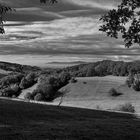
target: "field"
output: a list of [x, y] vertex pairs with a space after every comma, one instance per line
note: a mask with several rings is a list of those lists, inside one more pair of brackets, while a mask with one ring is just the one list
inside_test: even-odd
[[132, 140], [136, 140], [140, 139], [140, 120], [134, 116], [129, 114], [114, 113], [102, 111], [98, 111], [86, 109], [82, 109], [69, 107], [62, 107], [54, 106], [40, 105], [34, 104], [15, 101], [0, 100], [0, 139], [3, 140]]
[[[63, 101], [62, 105], [69, 106], [79, 107], [86, 108], [94, 109], [98, 108], [103, 109], [113, 109], [117, 107], [119, 105], [127, 103], [132, 103], [135, 107], [137, 112], [140, 113], [140, 102], [139, 104], [140, 97], [140, 93], [133, 90], [127, 87], [125, 84], [126, 77], [106, 76], [104, 77], [89, 77], [77, 78], [77, 83], [71, 83], [66, 86], [62, 89], [60, 90], [64, 91], [68, 91], [68, 93], [63, 97]], [[113, 97], [109, 95], [109, 91], [112, 87], [116, 89], [119, 92], [123, 94], [117, 97]], [[59, 102], [60, 99], [59, 98], [55, 100], [55, 102]]]

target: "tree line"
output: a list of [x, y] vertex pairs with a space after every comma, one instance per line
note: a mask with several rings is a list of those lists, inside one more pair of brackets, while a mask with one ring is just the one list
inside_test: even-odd
[[99, 76], [105, 76], [109, 75], [120, 76], [127, 76], [131, 73], [140, 73], [140, 61], [127, 62], [121, 61], [116, 61], [106, 60], [102, 60], [104, 61], [100, 61], [93, 63], [83, 64], [70, 67], [63, 69], [63, 71], [67, 71], [68, 72], [74, 77], [82, 77]]

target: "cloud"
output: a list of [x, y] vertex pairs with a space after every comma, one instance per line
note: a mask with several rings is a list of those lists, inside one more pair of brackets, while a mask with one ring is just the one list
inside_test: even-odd
[[116, 1], [116, 2], [112, 0], [66, 0], [68, 1], [78, 5], [87, 6], [93, 8], [97, 8], [110, 10], [111, 9], [116, 8], [116, 4], [120, 3], [118, 2], [120, 1]]
[[[34, 65], [42, 65], [48, 62], [55, 61], [95, 61], [104, 59], [123, 60], [132, 60], [139, 59], [140, 49], [136, 47], [126, 49], [122, 40], [120, 39], [117, 40], [112, 38], [107, 37], [101, 32], [99, 32], [100, 20], [99, 22], [100, 15], [105, 13], [110, 9], [115, 8], [119, 1], [121, 0], [63, 0], [56, 6], [50, 8], [45, 6], [37, 6], [37, 1], [35, 1], [35, 5], [31, 5], [33, 3], [26, 0], [24, 2], [18, 1], [17, 6], [21, 8], [16, 9], [21, 19], [20, 20], [18, 15], [17, 17], [16, 15], [15, 22], [7, 22], [5, 27], [6, 31], [5, 35], [0, 36], [0, 58], [1, 60]], [[38, 16], [33, 20], [25, 20], [28, 16], [28, 19]], [[22, 17], [23, 13], [25, 13], [24, 19]], [[28, 1], [30, 6], [27, 8]], [[42, 17], [46, 20], [41, 21]], [[6, 1], [12, 2], [14, 1], [7, 0]]]

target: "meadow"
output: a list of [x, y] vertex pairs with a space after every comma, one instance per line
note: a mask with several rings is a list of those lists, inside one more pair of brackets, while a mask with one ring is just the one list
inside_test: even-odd
[[[127, 77], [115, 76], [107, 76], [103, 77], [81, 77], [77, 78], [76, 77], [77, 81], [76, 83], [70, 83], [61, 89], [63, 91], [67, 91], [67, 94], [64, 95], [62, 105], [69, 106], [85, 108], [96, 109], [111, 110], [119, 106], [120, 105], [127, 103], [130, 103], [134, 105], [137, 113], [140, 113], [140, 104], [139, 102], [140, 98], [140, 94], [127, 86], [125, 83]], [[122, 93], [121, 95], [116, 97], [110, 96], [109, 91], [111, 88], [115, 88], [118, 92]], [[58, 98], [53, 102], [59, 102], [60, 98]]]

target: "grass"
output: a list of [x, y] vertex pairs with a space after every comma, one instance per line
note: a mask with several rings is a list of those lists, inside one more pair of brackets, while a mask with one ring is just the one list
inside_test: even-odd
[[21, 102], [4, 100], [0, 99], [0, 139], [3, 140], [132, 140], [136, 140], [140, 139], [140, 120], [136, 118], [132, 115], [118, 113], [114, 113], [102, 111], [98, 111], [86, 109], [82, 109], [76, 108], [51, 106], [34, 104]]
[[[71, 89], [70, 90], [70, 91], [68, 95], [66, 95], [66, 98], [71, 100], [72, 98], [75, 99], [77, 98], [79, 101], [82, 97], [82, 99], [92, 98], [97, 99], [110, 99], [110, 97], [108, 93], [108, 91], [112, 88], [116, 88], [116, 89], [121, 85], [125, 83], [125, 81], [126, 77], [107, 76], [103, 77], [87, 77], [75, 78], [78, 80], [77, 83], [73, 84], [70, 83], [70, 84], [64, 87], [65, 88]], [[84, 84], [85, 83], [87, 84]]]

